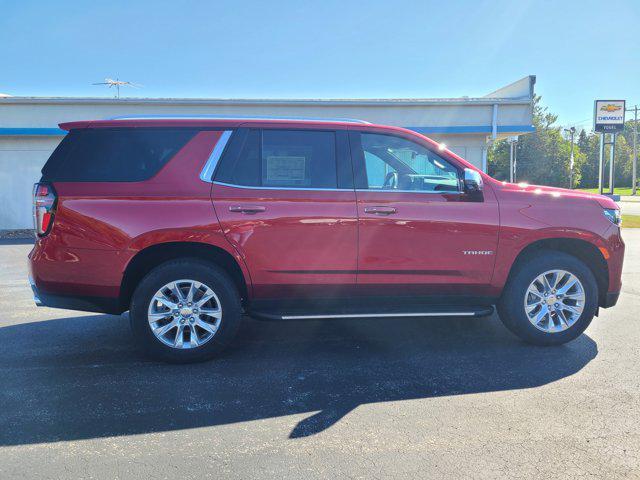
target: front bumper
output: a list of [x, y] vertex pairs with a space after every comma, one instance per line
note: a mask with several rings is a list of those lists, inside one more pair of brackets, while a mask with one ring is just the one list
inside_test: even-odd
[[621, 292], [607, 292], [605, 295], [600, 307], [605, 308], [607, 308], [615, 306], [618, 300], [620, 293]]

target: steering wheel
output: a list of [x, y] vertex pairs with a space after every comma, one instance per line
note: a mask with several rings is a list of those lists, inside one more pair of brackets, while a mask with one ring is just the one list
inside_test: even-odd
[[385, 179], [383, 185], [383, 189], [397, 189], [398, 183], [398, 176], [397, 172], [393, 171], [394, 172], [389, 172], [385, 177]]

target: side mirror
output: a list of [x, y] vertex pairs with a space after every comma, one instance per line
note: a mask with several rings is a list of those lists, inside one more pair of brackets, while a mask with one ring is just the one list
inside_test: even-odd
[[463, 183], [463, 187], [464, 193], [472, 194], [482, 192], [483, 188], [483, 182], [482, 177], [478, 171], [469, 168], [465, 168], [464, 173]]

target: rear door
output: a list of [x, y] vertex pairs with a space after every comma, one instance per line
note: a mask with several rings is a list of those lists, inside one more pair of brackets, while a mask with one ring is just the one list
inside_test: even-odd
[[349, 295], [355, 286], [357, 264], [357, 219], [352, 170], [348, 153], [348, 133], [344, 130], [327, 130], [268, 128], [241, 128], [234, 133], [215, 173], [212, 195], [215, 209], [227, 238], [244, 258], [252, 278], [254, 298], [321, 297]]
[[358, 287], [361, 292], [378, 295], [484, 295], [491, 279], [498, 239], [498, 205], [491, 191], [486, 191], [483, 198], [468, 198], [460, 189], [461, 167], [411, 138], [387, 134], [364, 132], [351, 132], [351, 143], [353, 155], [359, 219], [359, 254]]

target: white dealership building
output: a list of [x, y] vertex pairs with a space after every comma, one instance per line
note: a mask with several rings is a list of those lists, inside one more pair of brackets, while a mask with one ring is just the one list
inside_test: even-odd
[[0, 94], [0, 206], [0, 230], [26, 229], [31, 227], [31, 193], [33, 184], [39, 180], [41, 167], [66, 133], [57, 124], [68, 121], [101, 119], [130, 115], [187, 115], [262, 116], [360, 119], [376, 123], [405, 127], [426, 135], [445, 144], [453, 151], [485, 170], [488, 146], [496, 139], [524, 134], [533, 131], [532, 116], [535, 76], [528, 76], [482, 97], [390, 99], [251, 99], [99, 98], [23, 97]]

